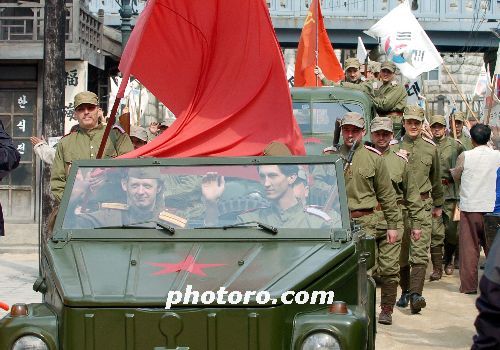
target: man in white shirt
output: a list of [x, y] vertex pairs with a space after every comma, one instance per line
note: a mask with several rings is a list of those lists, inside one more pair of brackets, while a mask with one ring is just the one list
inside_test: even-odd
[[478, 285], [478, 274], [477, 270], [480, 248], [481, 244], [487, 256], [489, 248], [486, 243], [483, 220], [483, 214], [493, 212], [498, 200], [497, 173], [500, 166], [500, 152], [487, 147], [491, 134], [490, 126], [482, 124], [475, 124], [470, 131], [472, 142], [474, 148], [461, 154], [458, 158], [455, 169], [450, 169], [454, 179], [461, 182], [460, 193], [460, 229], [459, 244], [461, 292], [467, 294], [476, 294]]

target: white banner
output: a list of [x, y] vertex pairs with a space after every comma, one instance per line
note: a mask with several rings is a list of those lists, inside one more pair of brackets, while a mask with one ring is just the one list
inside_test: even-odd
[[432, 70], [439, 66], [443, 62], [440, 55], [423, 29], [411, 11], [407, 2], [404, 2], [391, 11], [364, 33], [375, 38], [379, 38], [382, 47], [386, 53], [388, 59], [394, 62], [398, 67], [403, 75], [411, 80], [414, 79], [422, 73]]
[[69, 132], [72, 126], [78, 123], [74, 117], [74, 108], [73, 104], [75, 95], [79, 93], [87, 90], [88, 65], [88, 61], [65, 61], [65, 127], [64, 125], [65, 134]]
[[365, 64], [364, 63], [368, 54], [366, 49], [361, 38], [361, 37], [358, 36], [358, 40], [356, 57], [361, 64]]

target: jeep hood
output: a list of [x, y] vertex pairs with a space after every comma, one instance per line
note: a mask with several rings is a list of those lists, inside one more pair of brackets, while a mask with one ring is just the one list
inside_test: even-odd
[[333, 249], [330, 242], [295, 241], [225, 242], [132, 242], [81, 241], [71, 240], [63, 248], [50, 246], [47, 253], [53, 267], [55, 282], [66, 305], [84, 307], [135, 306], [150, 307], [165, 306], [166, 296], [169, 291], [185, 291], [188, 285], [192, 285], [192, 290], [201, 293], [208, 291], [217, 292], [222, 286], [228, 291], [269, 291], [272, 297], [278, 298], [284, 291], [304, 289], [355, 252], [354, 244], [343, 244], [340, 249]]

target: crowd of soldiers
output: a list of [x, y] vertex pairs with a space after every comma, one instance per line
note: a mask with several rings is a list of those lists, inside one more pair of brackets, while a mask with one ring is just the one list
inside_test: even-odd
[[[391, 61], [369, 64], [366, 78], [361, 76], [360, 64], [354, 57], [346, 61], [345, 81], [335, 83], [325, 77], [320, 67], [314, 68], [323, 85], [338, 86], [364, 91], [371, 99], [378, 114], [370, 124], [371, 144], [358, 145], [366, 132], [364, 118], [357, 113], [349, 112], [341, 119], [342, 147], [325, 149], [324, 153], [340, 153], [345, 159], [354, 148], [354, 154], [345, 174], [349, 208], [353, 221], [361, 226], [366, 233], [376, 238], [378, 250], [377, 265], [373, 272], [381, 286], [381, 310], [378, 323], [391, 325], [394, 305], [404, 308], [410, 305], [412, 315], [419, 312], [427, 305], [423, 293], [426, 271], [430, 256], [433, 269], [429, 281], [439, 281], [444, 273], [451, 275], [458, 266], [458, 255], [459, 185], [453, 179], [450, 170], [454, 168], [458, 157], [463, 151], [472, 149], [472, 142], [462, 131], [466, 121], [466, 113], [454, 112], [447, 121], [443, 115], [431, 115], [427, 123], [424, 110], [416, 105], [407, 105], [407, 90], [395, 80], [396, 65]], [[403, 293], [396, 303], [398, 282]]]
[[[367, 130], [364, 117], [357, 113], [350, 112], [343, 116], [341, 122], [342, 146], [325, 149], [325, 153], [336, 153], [348, 160], [345, 169], [346, 188], [351, 219], [368, 234], [376, 238], [377, 244], [376, 266], [372, 271], [381, 284], [381, 311], [378, 318], [379, 323], [391, 325], [394, 305], [404, 308], [409, 306], [412, 314], [418, 313], [427, 305], [423, 293], [430, 253], [433, 270], [428, 280], [435, 281], [441, 279], [443, 273], [452, 274], [458, 260], [458, 238], [457, 217], [459, 189], [450, 173], [460, 153], [472, 148], [472, 142], [461, 132], [466, 121], [464, 112], [455, 112], [448, 121], [444, 116], [434, 115], [429, 118], [431, 138], [425, 136], [425, 111], [419, 106], [406, 104], [407, 93], [404, 87], [395, 80], [396, 66], [391, 62], [384, 62], [378, 67], [373, 63], [369, 66], [366, 79], [361, 79], [360, 64], [356, 59], [347, 59], [345, 81], [338, 83], [330, 82], [317, 66], [315, 72], [324, 84], [361, 90], [371, 98], [378, 114], [370, 123], [371, 144], [362, 144], [361, 141]], [[104, 125], [99, 121], [97, 96], [90, 92], [82, 92], [75, 97], [75, 116], [79, 123], [79, 127], [59, 141], [52, 166], [51, 185], [52, 193], [57, 200], [61, 199], [71, 163], [79, 159], [95, 159], [104, 134]], [[113, 128], [104, 148], [104, 158], [119, 156], [133, 150], [134, 146], [130, 137], [119, 128]], [[136, 147], [145, 144], [146, 133], [132, 129], [136, 138]], [[398, 283], [402, 292], [397, 301]], [[454, 132], [447, 132], [447, 124]]]

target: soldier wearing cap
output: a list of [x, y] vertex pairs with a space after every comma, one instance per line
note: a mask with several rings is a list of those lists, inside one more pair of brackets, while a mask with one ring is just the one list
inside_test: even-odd
[[456, 162], [458, 157], [464, 150], [463, 146], [457, 141], [451, 137], [446, 136], [446, 120], [444, 116], [438, 115], [434, 115], [430, 121], [430, 126], [433, 136], [433, 140], [436, 144], [440, 158], [441, 182], [443, 187], [444, 197], [443, 212], [441, 217], [433, 217], [431, 243], [430, 250], [433, 267], [433, 271], [430, 277], [431, 281], [438, 280], [442, 277], [443, 265], [443, 246], [444, 244], [445, 267], [446, 274], [451, 275], [453, 272], [453, 265], [451, 261], [453, 254], [458, 243], [458, 227], [457, 222], [453, 220], [455, 210], [460, 197], [459, 186], [455, 183], [449, 169], [455, 168]]
[[[359, 61], [355, 58], [348, 58], [345, 62], [345, 77], [344, 81], [354, 84], [359, 84], [365, 81], [365, 77], [361, 74]], [[314, 70], [315, 74], [320, 78], [323, 85], [326, 86], [338, 85], [325, 77], [320, 67], [316, 66]]]
[[[414, 240], [419, 240], [421, 233], [421, 224], [423, 212], [423, 206], [418, 187], [410, 172], [407, 158], [403, 153], [390, 148], [390, 144], [393, 137], [393, 124], [391, 119], [387, 117], [377, 117], [372, 120], [371, 127], [371, 139], [374, 146], [381, 154], [388, 169], [391, 181], [394, 188], [399, 209], [403, 212], [406, 217], [410, 217], [412, 225], [409, 229]], [[399, 235], [395, 243], [389, 244], [385, 238], [385, 233], [387, 229], [387, 223], [381, 211], [376, 211], [377, 223], [378, 267], [378, 273], [381, 278], [381, 312], [379, 316], [379, 323], [386, 324], [392, 324], [392, 314], [397, 295], [397, 288], [399, 280], [399, 260], [401, 248], [401, 238], [403, 234], [403, 218], [398, 223], [398, 229]]]
[[[352, 219], [355, 223], [360, 225], [367, 234], [377, 238], [380, 234], [377, 228], [380, 219], [377, 213], [379, 206], [387, 225], [384, 230], [385, 240], [388, 244], [395, 244], [398, 239], [398, 224], [400, 220], [400, 211], [397, 205], [396, 194], [391, 182], [390, 175], [381, 153], [376, 149], [370, 146], [360, 144], [362, 138], [365, 133], [365, 122], [363, 116], [354, 112], [347, 112], [341, 122], [341, 131], [344, 143], [339, 150], [331, 149], [325, 149], [325, 153], [337, 153], [346, 160], [346, 164], [344, 173], [348, 200], [348, 205]], [[315, 180], [327, 182], [321, 178], [329, 175], [320, 173], [314, 170]]]
[[370, 80], [379, 79], [379, 76], [381, 68], [381, 63], [376, 61], [370, 61], [368, 65], [368, 69], [367, 74], [368, 72], [367, 79]]
[[[71, 164], [74, 160], [87, 159], [95, 159], [101, 143], [105, 130], [105, 126], [98, 121], [98, 96], [91, 92], [86, 91], [77, 94], [74, 99], [75, 117], [79, 124], [78, 130], [63, 137], [58, 143], [54, 160], [51, 170], [51, 191], [56, 200], [60, 201], [62, 196]], [[114, 128], [110, 132], [103, 155], [104, 158], [112, 158], [124, 154], [133, 150], [133, 146], [128, 135], [120, 127]]]
[[139, 126], [131, 125], [130, 132], [130, 138], [132, 143], [134, 147], [134, 149], [136, 149], [143, 146], [147, 143], [148, 139], [147, 130]]
[[423, 109], [415, 105], [410, 105], [405, 108], [402, 122], [406, 132], [398, 148], [408, 156], [410, 170], [417, 183], [421, 199], [424, 206], [424, 213], [422, 223], [422, 237], [417, 241], [411, 241], [407, 228], [409, 227], [408, 218], [404, 218], [405, 222], [405, 232], [402, 242], [400, 265], [400, 285], [403, 292], [396, 306], [406, 307], [409, 301], [412, 314], [418, 313], [426, 304], [425, 298], [422, 296], [428, 259], [432, 227], [432, 218], [441, 216], [443, 201], [443, 189], [441, 183], [440, 163], [437, 149], [433, 141], [422, 136], [424, 113]]
[[[471, 150], [473, 147], [471, 138], [466, 136], [463, 132], [463, 128], [465, 123], [466, 118], [466, 114], [464, 112], [458, 111], [451, 115], [450, 118], [450, 125], [452, 125], [454, 119], [455, 123], [456, 137], [456, 139], [462, 144], [466, 151], [467, 150]], [[453, 133], [453, 129], [451, 126], [450, 128]], [[453, 138], [454, 136], [452, 132]]]
[[146, 223], [160, 221], [180, 227], [185, 227], [187, 220], [165, 209], [163, 199], [163, 181], [159, 168], [154, 167], [144, 168], [129, 168], [125, 177], [121, 179], [120, 186], [126, 195], [126, 203], [118, 202], [109, 202], [99, 203], [99, 209], [89, 213], [85, 212], [77, 215], [76, 222], [76, 227], [89, 228]]

